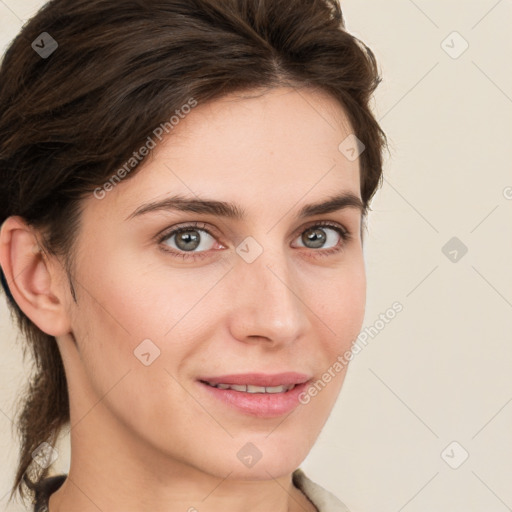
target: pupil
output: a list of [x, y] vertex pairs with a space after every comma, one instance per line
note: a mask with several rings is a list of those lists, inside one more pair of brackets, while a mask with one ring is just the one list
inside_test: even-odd
[[[184, 250], [192, 250], [196, 248], [199, 244], [200, 237], [196, 231], [189, 231], [183, 232], [178, 234], [176, 241], [177, 246]], [[194, 233], [196, 234], [189, 234]]]
[[[321, 229], [320, 228], [308, 230], [304, 233], [303, 237], [303, 241], [307, 246], [306, 242], [311, 242], [313, 243], [312, 247], [316, 248], [320, 247], [325, 243], [326, 239], [325, 232]], [[307, 235], [308, 231], [311, 235]]]

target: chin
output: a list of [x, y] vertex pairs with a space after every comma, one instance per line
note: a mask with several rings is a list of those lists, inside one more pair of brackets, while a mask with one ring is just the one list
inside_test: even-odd
[[222, 458], [222, 477], [231, 472], [230, 478], [246, 480], [267, 480], [271, 478], [279, 478], [290, 474], [298, 468], [312, 448], [314, 440], [308, 438], [308, 432], [304, 431], [287, 432], [284, 428], [281, 432], [279, 427], [272, 431], [239, 436], [230, 443], [230, 448], [218, 455]]

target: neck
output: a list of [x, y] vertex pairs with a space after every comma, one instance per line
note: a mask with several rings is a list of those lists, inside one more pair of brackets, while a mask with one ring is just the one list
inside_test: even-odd
[[235, 512], [303, 512], [316, 510], [301, 491], [293, 485], [291, 473], [274, 479], [268, 471], [262, 479], [262, 466], [259, 473], [260, 478], [252, 480], [235, 478], [231, 473], [224, 475], [207, 472], [170, 457], [151, 446], [119, 424], [100, 403], [87, 414], [86, 421], [76, 421], [72, 410], [71, 433], [71, 463], [67, 478], [60, 488], [50, 496], [49, 512], [96, 512], [100, 511], [119, 512], [139, 512], [146, 509], [155, 512], [185, 511], [190, 512], [217, 512], [229, 510]]

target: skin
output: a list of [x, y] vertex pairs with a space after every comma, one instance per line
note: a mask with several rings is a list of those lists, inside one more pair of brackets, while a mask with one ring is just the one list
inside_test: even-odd
[[[308, 89], [297, 90], [281, 87], [253, 97], [233, 95], [194, 108], [156, 149], [138, 172], [121, 182], [100, 200], [92, 196], [84, 199], [81, 231], [77, 234], [73, 281], [78, 303], [73, 301], [61, 259], [37, 251], [38, 233], [18, 217], [11, 217], [2, 225], [0, 258], [16, 302], [39, 328], [56, 338], [64, 362], [70, 397], [72, 462], [67, 480], [50, 498], [50, 512], [130, 511], [202, 511], [274, 512], [317, 510], [291, 482], [291, 475], [307, 455], [328, 418], [346, 374], [342, 371], [315, 397], [285, 417], [259, 418], [241, 412], [211, 397], [196, 380], [199, 376], [254, 372], [273, 373], [296, 370], [318, 379], [350, 346], [360, 330], [364, 315], [366, 282], [361, 235], [362, 212], [354, 206], [304, 219], [296, 217], [300, 207], [346, 191], [360, 198], [359, 160], [349, 161], [337, 147], [352, 131], [340, 105], [325, 93]], [[124, 220], [141, 205], [174, 194], [234, 202], [246, 211], [246, 220], [235, 220], [202, 213], [159, 211]], [[181, 250], [173, 237], [160, 243], [154, 238], [169, 227], [201, 220], [213, 237], [199, 229], [202, 245], [194, 251], [207, 256], [187, 261], [161, 249]], [[332, 228], [323, 226], [327, 248], [307, 246], [301, 236], [316, 221], [330, 221], [350, 231], [346, 242]], [[160, 355], [147, 367], [132, 353], [145, 338], [160, 348]], [[251, 264], [237, 254], [236, 247], [251, 235], [264, 250]], [[263, 454], [251, 469], [241, 463], [236, 454], [249, 441]], [[338, 246], [341, 251], [321, 256], [327, 249]]]

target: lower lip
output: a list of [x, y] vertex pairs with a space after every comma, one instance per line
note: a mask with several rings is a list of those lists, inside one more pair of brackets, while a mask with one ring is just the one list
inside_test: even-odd
[[308, 382], [296, 386], [291, 390], [281, 393], [255, 393], [241, 392], [230, 389], [221, 389], [199, 382], [202, 387], [213, 396], [234, 408], [244, 413], [263, 418], [270, 418], [282, 416], [291, 412], [299, 405], [299, 395], [308, 387]]

